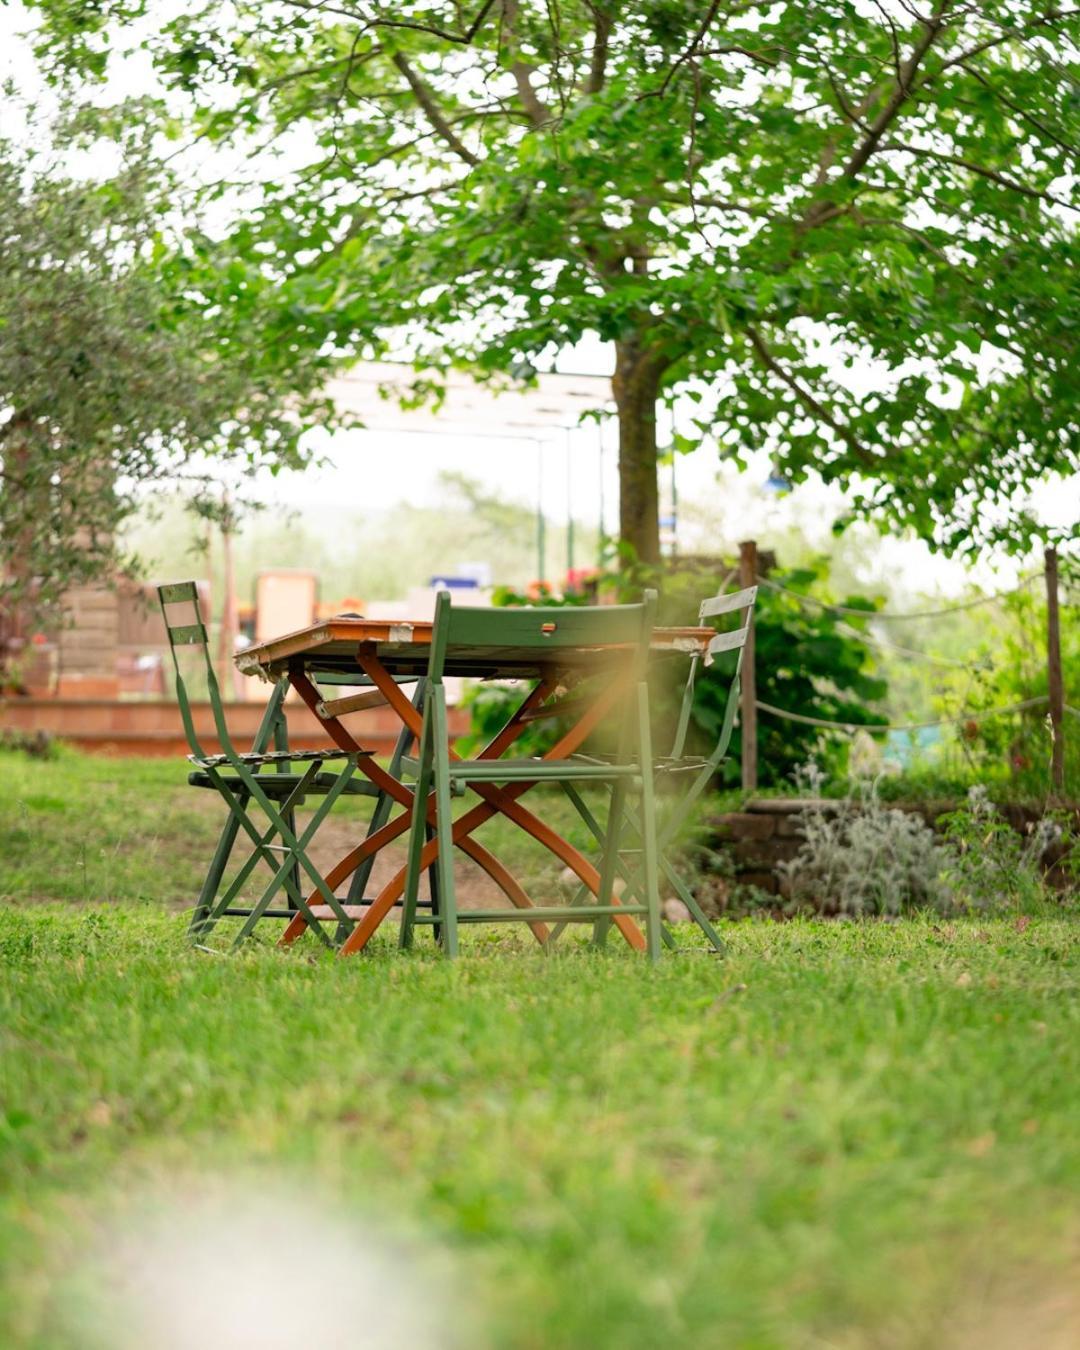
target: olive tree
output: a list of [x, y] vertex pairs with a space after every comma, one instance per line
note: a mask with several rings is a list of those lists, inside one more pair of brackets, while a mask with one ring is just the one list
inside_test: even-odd
[[133, 510], [153, 503], [150, 491], [184, 483], [196, 504], [221, 499], [216, 479], [224, 462], [247, 471], [303, 462], [299, 439], [314, 409], [321, 406], [321, 358], [307, 346], [244, 341], [249, 325], [271, 333], [278, 302], [268, 311], [265, 280], [206, 238], [191, 233], [181, 246], [163, 235], [170, 185], [144, 161], [130, 161], [113, 177], [84, 182], [64, 174], [54, 150], [36, 156], [0, 141], [0, 607], [26, 622], [54, 616], [64, 590], [81, 583], [110, 580], [125, 565], [117, 550], [117, 529]]

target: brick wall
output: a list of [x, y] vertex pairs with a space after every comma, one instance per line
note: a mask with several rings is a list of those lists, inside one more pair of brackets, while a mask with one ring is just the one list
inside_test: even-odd
[[[115, 755], [155, 755], [181, 757], [188, 752], [177, 704], [170, 701], [124, 701], [104, 699], [49, 698], [45, 699], [15, 697], [0, 700], [0, 728], [30, 735], [42, 732], [93, 752]], [[390, 709], [382, 707], [347, 715], [342, 721], [364, 747], [389, 756], [402, 725]], [[291, 745], [295, 749], [314, 749], [327, 747], [328, 737], [312, 713], [294, 697], [286, 703]], [[249, 702], [225, 704], [227, 726], [240, 748], [250, 745], [263, 715], [263, 704]], [[208, 751], [216, 752], [220, 749], [214, 732], [211, 706], [205, 702], [195, 702], [192, 709], [198, 737]], [[449, 725], [452, 736], [461, 736], [469, 729], [469, 715], [466, 709], [450, 708]]]
[[60, 697], [105, 698], [116, 697], [119, 691], [117, 668], [119, 629], [119, 602], [115, 591], [99, 587], [81, 587], [71, 590], [65, 597], [66, 622], [58, 634], [58, 679], [57, 692]]

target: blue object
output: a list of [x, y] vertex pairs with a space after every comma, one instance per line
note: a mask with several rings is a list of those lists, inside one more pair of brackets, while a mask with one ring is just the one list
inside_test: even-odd
[[447, 589], [453, 591], [475, 590], [479, 588], [479, 582], [473, 577], [438, 575], [431, 578], [429, 584], [432, 589]]

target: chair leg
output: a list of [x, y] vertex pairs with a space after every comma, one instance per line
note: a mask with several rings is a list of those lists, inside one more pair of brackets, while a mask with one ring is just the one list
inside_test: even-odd
[[[347, 904], [363, 904], [376, 857], [373, 853], [359, 865], [354, 872], [347, 896]], [[388, 822], [394, 801], [387, 792], [380, 792], [376, 799], [365, 836], [369, 838]], [[402, 760], [410, 748], [414, 739], [413, 732], [404, 724], [398, 736], [388, 768], [390, 775], [395, 778], [400, 778]], [[425, 682], [421, 679], [418, 683], [412, 701], [413, 707], [422, 712]]]
[[[288, 826], [282, 814], [267, 797], [256, 777], [241, 761], [235, 760], [231, 765], [242, 781], [242, 789], [257, 801], [268, 822], [269, 831], [261, 837], [246, 810], [240, 808], [237, 799], [215, 768], [207, 766], [208, 775], [253, 844], [256, 856], [268, 860], [275, 878], [274, 885], [285, 884], [287, 890], [292, 885], [289, 863], [296, 859], [313, 883], [323, 902], [328, 905], [339, 922], [349, 922], [340, 903], [305, 852], [307, 843], [355, 771], [355, 764], [351, 763], [340, 773], [334, 787], [329, 791], [309, 823], [302, 843]], [[309, 926], [323, 944], [332, 949], [333, 944], [320, 923], [313, 915], [301, 891], [297, 890], [293, 898]], [[280, 869], [267, 848], [268, 842], [275, 834], [282, 839], [281, 849], [286, 855], [286, 863]], [[300, 792], [295, 788], [284, 806], [293, 806]], [[254, 866], [255, 856], [247, 861]]]
[[[428, 870], [429, 895], [433, 917], [441, 916], [441, 904], [439, 878], [439, 870], [436, 866]], [[442, 945], [443, 927], [441, 922], [432, 924], [432, 931], [434, 940], [437, 945]], [[425, 840], [429, 843], [436, 838], [436, 831], [429, 825], [425, 826]]]
[[661, 857], [661, 866], [665, 876], [681, 901], [686, 905], [692, 916], [707, 937], [717, 954], [723, 955], [726, 951], [726, 945], [702, 909], [695, 897], [666, 858]]
[[426, 807], [432, 779], [432, 738], [431, 711], [430, 706], [423, 721], [418, 754], [418, 769], [413, 806], [413, 814], [408, 839], [408, 849], [405, 882], [399, 931], [399, 949], [406, 950], [413, 945], [414, 927], [419, 887], [421, 854], [428, 835], [426, 824]]
[[[602, 852], [599, 890], [596, 902], [601, 905], [611, 905], [618, 860], [618, 851], [623, 821], [626, 793], [626, 779], [619, 778], [613, 785]], [[596, 919], [593, 926], [593, 945], [600, 947], [605, 945], [611, 925], [611, 916], [603, 916]]]
[[[213, 926], [210, 915], [239, 831], [239, 821], [230, 813], [224, 825], [189, 924], [188, 935], [190, 940], [195, 941], [205, 936]], [[247, 804], [245, 799], [241, 804], [245, 808]]]
[[446, 956], [453, 958], [458, 955], [458, 941], [456, 899], [453, 872], [453, 856], [451, 790], [449, 775], [449, 740], [444, 687], [441, 682], [434, 685], [430, 695], [432, 700], [430, 725], [432, 730], [436, 805], [436, 827], [438, 832], [437, 883], [442, 910], [443, 928], [443, 949]]
[[[286, 753], [289, 749], [287, 722], [283, 707], [280, 703], [279, 708], [274, 720], [273, 739], [275, 750]], [[295, 863], [291, 871], [292, 887], [287, 889], [287, 895], [298, 893], [301, 885], [299, 864]], [[296, 831], [296, 816], [294, 807], [289, 807], [283, 816], [288, 827], [295, 835]], [[288, 766], [284, 763], [279, 763], [276, 767], [276, 772], [283, 773], [288, 772]], [[294, 908], [290, 899], [287, 903], [288, 908]]]
[[[219, 920], [239, 897], [245, 884], [260, 862], [264, 862], [273, 876], [279, 870], [279, 861], [274, 854], [278, 847], [272, 844], [276, 831], [272, 823], [260, 834], [253, 830], [245, 811], [250, 801], [250, 795], [241, 789], [234, 799], [230, 797], [228, 788], [219, 787], [231, 813], [230, 820], [237, 832], [241, 824], [240, 813], [244, 812], [243, 825], [253, 846], [248, 856], [231, 880], [223, 894], [217, 894], [202, 926], [203, 935], [208, 934]], [[300, 908], [300, 892], [291, 869], [285, 875], [283, 882], [287, 896], [287, 906], [291, 911]]]
[[[220, 886], [239, 832], [240, 823], [230, 810], [193, 912], [188, 932], [189, 939], [194, 941], [207, 935], [215, 925], [217, 919], [211, 917]], [[287, 730], [282, 707], [287, 681], [279, 680], [269, 699], [251, 747], [254, 753], [264, 752], [273, 736], [276, 749], [287, 749]], [[251, 795], [243, 792], [239, 797], [241, 808], [246, 811]]]
[[[338, 776], [337, 782], [326, 794], [301, 836], [284, 848], [285, 858], [268, 886], [239, 931], [233, 945], [235, 950], [250, 933], [266, 909], [280, 886], [291, 886], [292, 866], [298, 859], [307, 869], [312, 867], [305, 851], [316, 834], [321, 824], [354, 772], [355, 766], [351, 762]], [[302, 779], [285, 802], [277, 829], [280, 834], [286, 811], [293, 807], [296, 800], [302, 799], [306, 783], [315, 776], [321, 767], [321, 761], [312, 761]], [[336, 910], [340, 925], [346, 923], [346, 917], [337, 900], [330, 907]], [[315, 876], [319, 878], [319, 889], [333, 900], [334, 898], [317, 872]], [[302, 912], [307, 910], [307, 906], [298, 889], [295, 893]]]
[[642, 820], [641, 836], [646, 912], [646, 939], [649, 958], [654, 963], [660, 959], [662, 948], [657, 849], [657, 835], [651, 742], [649, 695], [647, 683], [641, 680], [637, 690], [638, 739], [642, 788], [641, 792]]

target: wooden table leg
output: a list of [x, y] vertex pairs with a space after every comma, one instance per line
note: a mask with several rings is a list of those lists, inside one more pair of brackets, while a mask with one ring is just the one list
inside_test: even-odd
[[[502, 788], [489, 784], [474, 784], [473, 789], [484, 801], [453, 822], [451, 833], [452, 843], [465, 849], [470, 833], [497, 814], [504, 814], [564, 862], [594, 894], [600, 895], [601, 874], [583, 854], [538, 817], [517, 803], [517, 798], [536, 784], [526, 781]], [[616, 680], [601, 693], [579, 720], [541, 759], [561, 759], [576, 751], [621, 695], [624, 681]], [[404, 890], [405, 869], [401, 869], [375, 900], [339, 951], [342, 956], [361, 951]], [[542, 681], [478, 758], [497, 758], [524, 731], [526, 713], [555, 687], [555, 680]], [[421, 718], [374, 657], [361, 653], [358, 660], [367, 675], [380, 688], [403, 721], [420, 732]], [[629, 915], [613, 918], [623, 937], [635, 949], [644, 950], [647, 944], [639, 926]], [[437, 839], [425, 844], [420, 860], [421, 869], [431, 867], [437, 855]]]
[[[364, 753], [349, 731], [334, 718], [324, 718], [318, 710], [319, 694], [304, 671], [290, 672], [290, 682], [336, 744], [350, 753], [360, 753], [358, 767], [377, 787], [406, 808], [402, 815], [373, 833], [359, 846], [348, 854], [327, 874], [326, 883], [333, 890], [367, 859], [405, 832], [409, 827], [416, 794], [386, 771], [369, 755]], [[517, 908], [531, 909], [532, 903], [525, 891], [503, 864], [474, 839], [462, 839], [461, 847], [500, 887]], [[307, 924], [301, 914], [288, 925], [278, 944], [287, 947], [306, 930]], [[380, 668], [396, 694], [395, 710], [401, 718], [401, 703], [413, 716], [420, 716], [387, 673]], [[547, 925], [539, 921], [530, 925], [538, 941], [546, 943], [549, 933]], [[402, 722], [409, 727], [412, 718], [403, 717]], [[428, 813], [434, 825], [434, 813], [432, 808]]]

